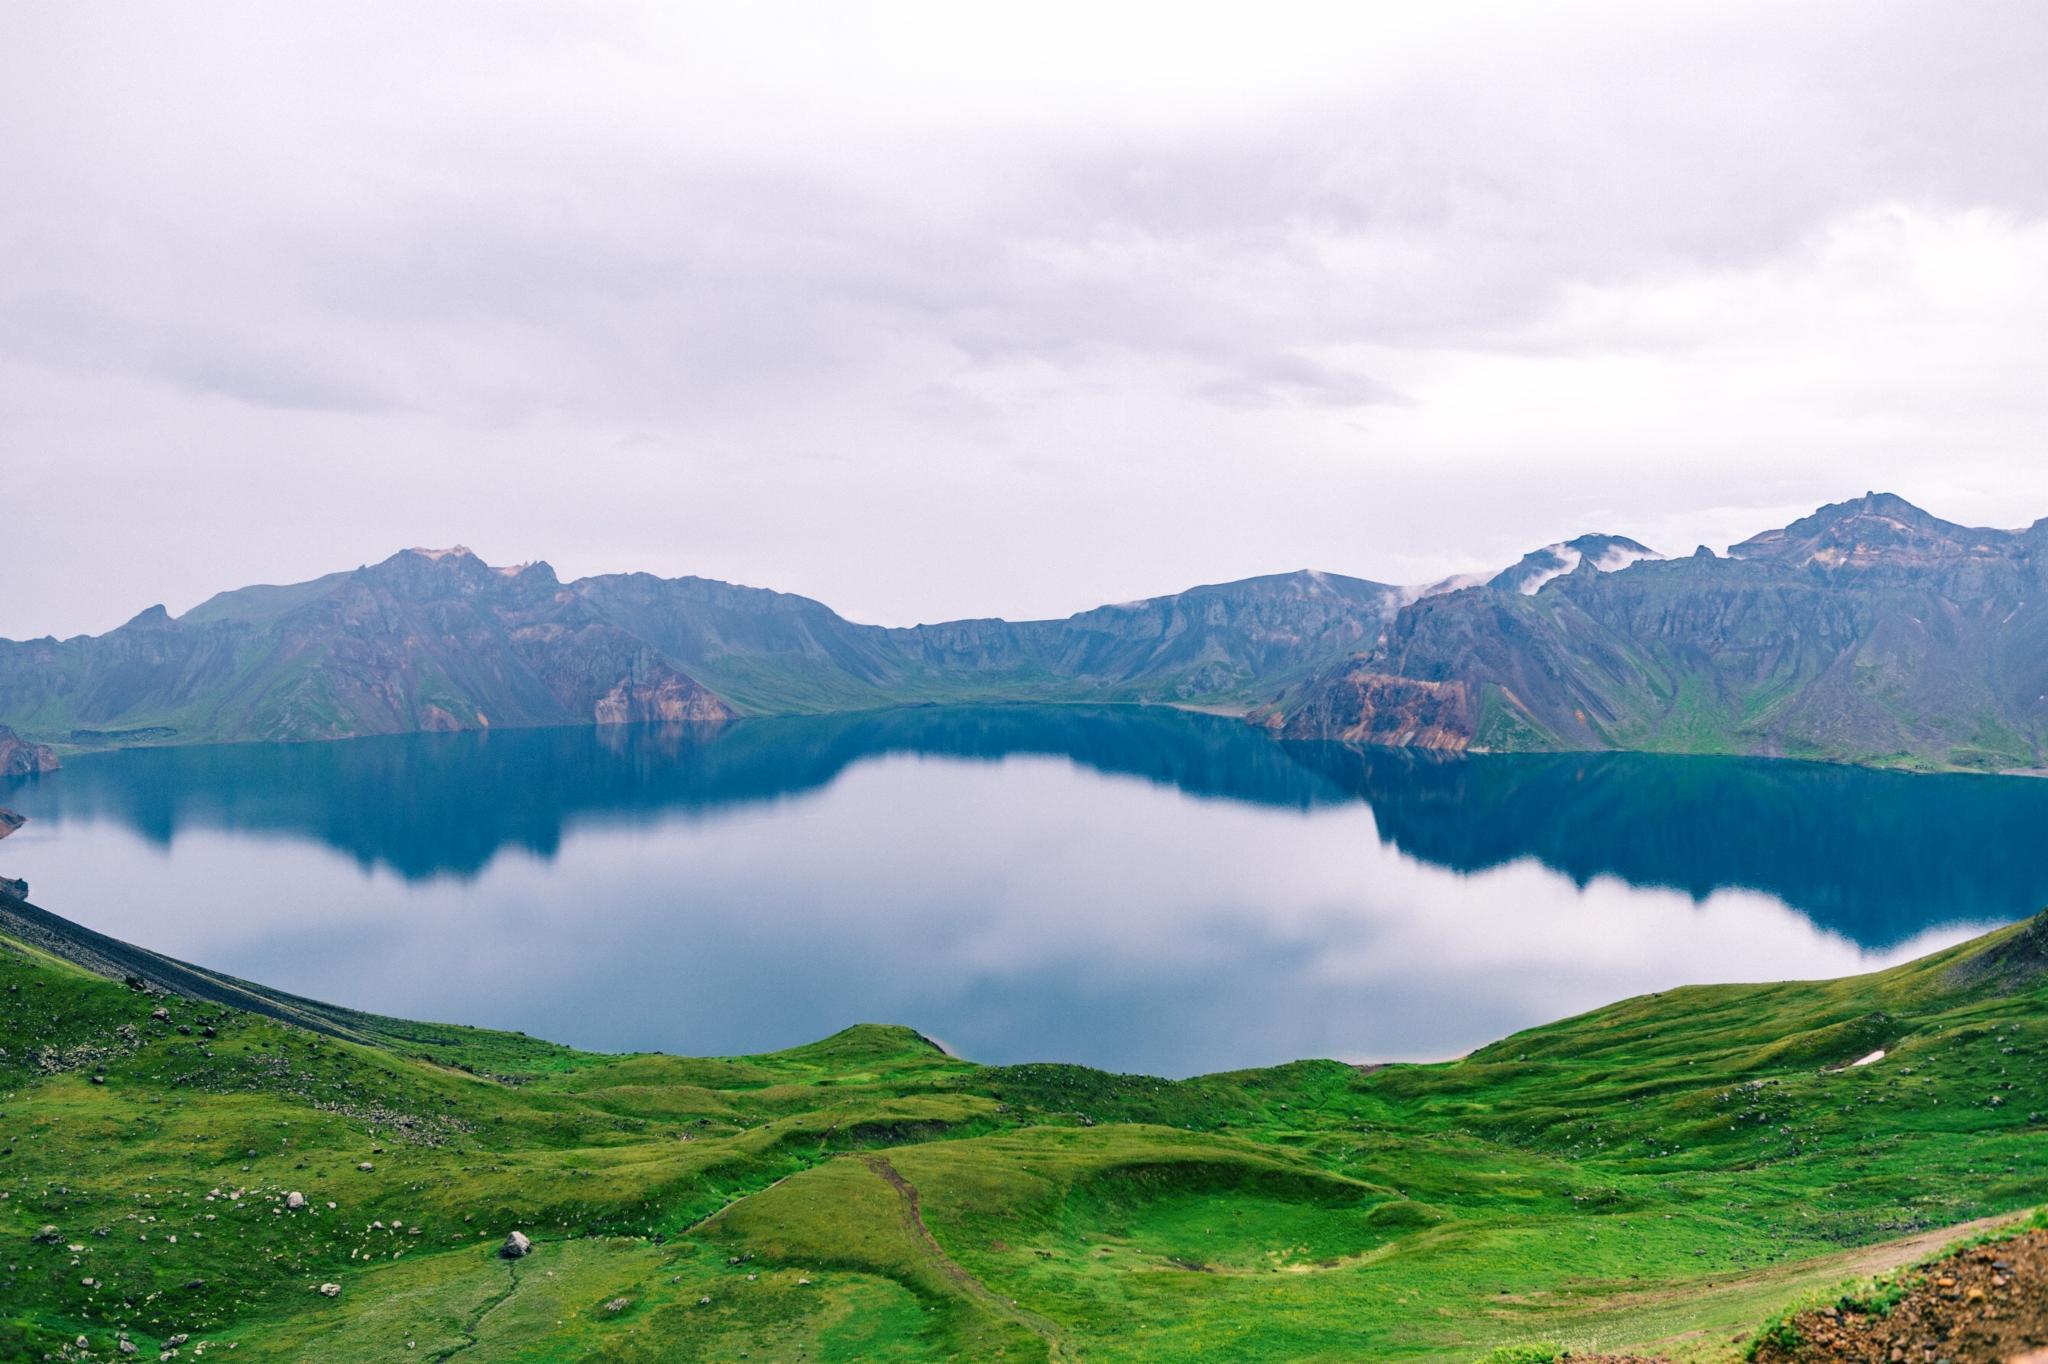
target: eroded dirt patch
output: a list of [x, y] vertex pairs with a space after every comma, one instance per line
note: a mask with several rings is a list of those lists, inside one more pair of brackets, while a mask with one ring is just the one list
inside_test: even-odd
[[1766, 1337], [1753, 1357], [1760, 1364], [1817, 1364], [1821, 1361], [1852, 1361], [1856, 1364], [2002, 1364], [2048, 1346], [2048, 1231], [2033, 1231], [2009, 1240], [1967, 1249], [1903, 1276], [1894, 1302], [1883, 1295], [1799, 1314], [1783, 1329]]

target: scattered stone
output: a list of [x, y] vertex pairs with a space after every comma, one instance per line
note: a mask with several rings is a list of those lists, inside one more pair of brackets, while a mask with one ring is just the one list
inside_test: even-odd
[[341, 1294], [341, 1285], [333, 1282], [326, 1282], [318, 1286], [318, 1292], [327, 1297], [335, 1298]]
[[62, 1240], [62, 1235], [58, 1227], [52, 1224], [44, 1224], [32, 1239], [35, 1243], [56, 1244]]
[[371, 1172], [374, 1168], [373, 1162], [363, 1161], [358, 1164], [356, 1168], [360, 1171], [365, 1172]]
[[521, 1232], [515, 1230], [507, 1235], [499, 1253], [505, 1258], [510, 1259], [523, 1258], [531, 1252], [532, 1244], [529, 1238]]
[[622, 1311], [630, 1305], [630, 1300], [624, 1297], [616, 1297], [604, 1303], [604, 1310], [609, 1313], [615, 1314]]
[[306, 1200], [302, 1192], [292, 1191], [287, 1194], [285, 1202], [286, 1209], [295, 1210], [305, 1208]]

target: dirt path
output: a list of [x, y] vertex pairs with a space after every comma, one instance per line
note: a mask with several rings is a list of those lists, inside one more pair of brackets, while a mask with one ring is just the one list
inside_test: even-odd
[[[1692, 1299], [1748, 1292], [1780, 1293], [1787, 1297], [1877, 1276], [1928, 1259], [1961, 1240], [2009, 1225], [2025, 1215], [2016, 1212], [1950, 1225], [1849, 1250], [1781, 1262], [1741, 1275], [1717, 1279], [1714, 1288], [1703, 1292], [1697, 1283], [1676, 1283], [1626, 1292], [1604, 1300], [1605, 1309], [1614, 1313], [1636, 1308], [1667, 1306]], [[1697, 1354], [1702, 1332], [1693, 1328], [1665, 1336], [1638, 1340], [1634, 1347], [1654, 1354], [1666, 1349], [1692, 1357]], [[1730, 1350], [1709, 1351], [1709, 1357], [1734, 1356]], [[1765, 1312], [1759, 1312], [1750, 1329], [1760, 1324]]]
[[685, 1237], [694, 1235], [725, 1215], [742, 1202], [768, 1192], [796, 1176], [792, 1174], [779, 1178], [757, 1190], [739, 1195], [716, 1210], [684, 1228], [678, 1235]]
[[1072, 1360], [1056, 1323], [994, 1292], [957, 1263], [941, 1247], [922, 1218], [920, 1192], [883, 1156], [868, 1156], [864, 1161], [874, 1172], [897, 1191], [903, 1202], [905, 1225], [928, 1260], [961, 1290], [987, 1307], [1025, 1327], [1046, 1343], [1049, 1359], [1057, 1362]]
[[469, 1317], [461, 1332], [464, 1338], [462, 1343], [437, 1352], [429, 1357], [430, 1364], [438, 1364], [468, 1351], [478, 1345], [484, 1320], [493, 1312], [505, 1305], [517, 1292], [520, 1284], [515, 1262], [506, 1262], [504, 1266], [508, 1274], [507, 1286], [478, 1307]]
[[[1821, 1276], [1832, 1282], [1846, 1282], [1880, 1275], [1935, 1255], [1955, 1242], [2014, 1223], [2025, 1214], [2005, 1214], [1952, 1225], [1849, 1250], [1781, 1262], [1741, 1275], [1716, 1279], [1721, 1290], [1799, 1282]], [[1680, 1283], [1618, 1295], [1610, 1302], [1628, 1306], [1663, 1303], [1699, 1294], [1697, 1284]]]

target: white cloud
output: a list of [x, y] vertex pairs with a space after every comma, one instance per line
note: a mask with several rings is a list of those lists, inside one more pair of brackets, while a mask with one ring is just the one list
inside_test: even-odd
[[1, 547], [0, 635], [108, 627], [158, 596], [179, 608], [228, 583], [309, 575], [417, 542], [468, 541], [494, 559], [725, 575], [814, 594], [867, 619], [1050, 614], [1235, 575], [1310, 565], [1402, 582], [1509, 562], [1531, 546], [1599, 528], [1677, 552], [1879, 485], [1966, 520], [2048, 514], [2048, 477], [2036, 455], [2048, 180], [2038, 156], [2048, 22], [2030, 5], [1341, 6], [980, 9], [976, 7], [350, 6], [16, 7], [0, 21], [0, 172], [0, 439], [17, 514]]

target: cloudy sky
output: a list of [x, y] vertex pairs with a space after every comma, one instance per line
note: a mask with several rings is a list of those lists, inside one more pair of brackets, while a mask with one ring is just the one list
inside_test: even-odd
[[1866, 488], [1891, 488], [1950, 518], [2011, 526], [2048, 514], [2048, 10], [2031, 3], [988, 6], [209, 3], [5, 5], [0, 14], [0, 636], [104, 630], [157, 600], [181, 611], [220, 586], [303, 578], [419, 544], [469, 543], [494, 563], [546, 558], [566, 576], [631, 568], [714, 576], [817, 595], [855, 618], [895, 624], [973, 614], [1048, 615], [1207, 581], [1307, 566], [1404, 583], [1510, 561], [1532, 546], [1592, 528], [1631, 534], [1671, 553], [1728, 541]]

